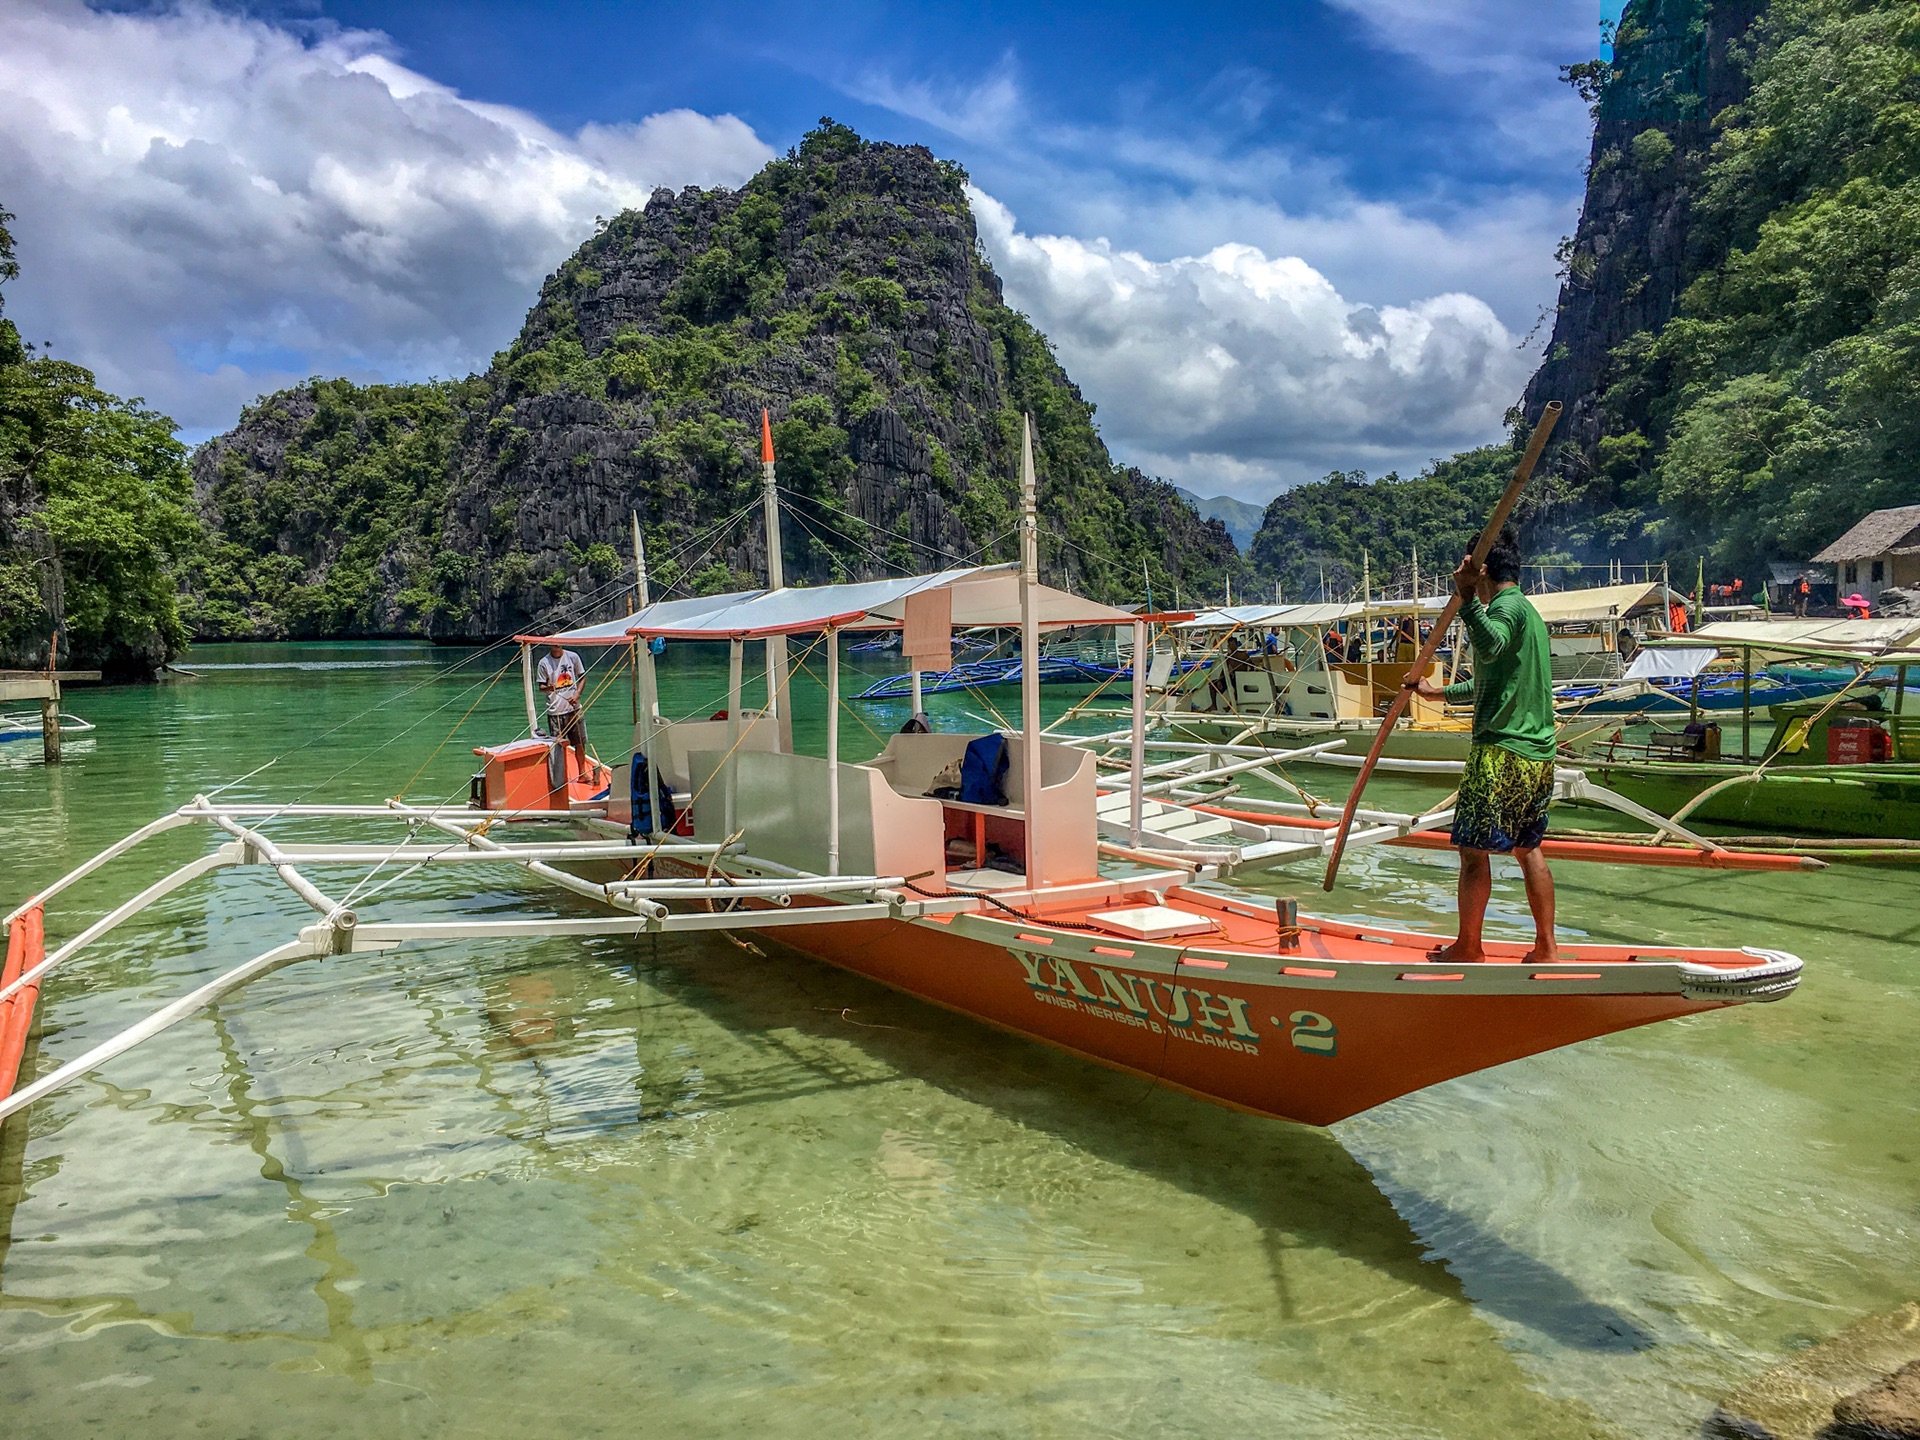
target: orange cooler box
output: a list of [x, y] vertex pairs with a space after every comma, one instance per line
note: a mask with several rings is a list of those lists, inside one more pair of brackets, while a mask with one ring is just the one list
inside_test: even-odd
[[572, 802], [603, 798], [610, 778], [605, 768], [596, 764], [590, 773], [582, 774], [571, 747], [561, 747], [567, 783], [557, 789], [553, 788], [550, 749], [558, 743], [542, 738], [529, 738], [498, 746], [476, 747], [473, 752], [483, 760], [484, 768], [471, 777], [470, 805], [477, 810], [543, 810], [568, 811]]

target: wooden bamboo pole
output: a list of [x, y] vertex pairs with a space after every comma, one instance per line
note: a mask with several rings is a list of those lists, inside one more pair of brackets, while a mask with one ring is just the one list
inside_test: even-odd
[[[1476, 563], [1483, 563], [1529, 479], [1563, 407], [1556, 401], [1549, 401], [1545, 407], [1516, 470], [1482, 530], [1471, 554]], [[1322, 886], [1331, 891], [1361, 795], [1379, 759], [1392, 729], [1406, 709], [1411, 691], [1403, 686], [1396, 693], [1380, 723], [1375, 739], [1346, 802]], [[1425, 674], [1433, 659], [1443, 635], [1458, 615], [1462, 600], [1456, 589], [1408, 673], [1413, 679]]]

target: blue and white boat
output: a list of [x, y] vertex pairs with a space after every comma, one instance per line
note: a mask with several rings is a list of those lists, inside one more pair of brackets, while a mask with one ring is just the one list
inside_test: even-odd
[[[38, 712], [24, 712], [0, 715], [0, 743], [41, 739], [43, 735], [43, 720]], [[60, 712], [60, 731], [62, 735], [73, 735], [93, 731], [96, 726], [67, 712]]]

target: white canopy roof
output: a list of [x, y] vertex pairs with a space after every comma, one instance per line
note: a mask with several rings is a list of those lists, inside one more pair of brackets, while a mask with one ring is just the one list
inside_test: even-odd
[[1682, 648], [1655, 648], [1641, 647], [1621, 677], [1628, 680], [1670, 677], [1688, 678], [1700, 674], [1719, 656], [1718, 650], [1710, 647]]
[[1323, 602], [1223, 607], [1203, 611], [1174, 628], [1184, 630], [1204, 630], [1237, 627], [1257, 630], [1299, 628], [1317, 628], [1364, 616], [1391, 618], [1415, 613], [1436, 614], [1445, 606], [1446, 596], [1432, 596], [1419, 599], [1379, 599], [1365, 605], [1359, 602]]
[[[638, 637], [724, 639], [783, 634], [827, 628], [884, 629], [900, 625], [909, 594], [944, 589], [951, 591], [953, 627], [1013, 626], [1020, 622], [1019, 574], [1015, 565], [953, 569], [936, 574], [847, 584], [752, 591], [656, 603], [627, 618], [550, 635], [517, 638], [570, 644], [616, 644]], [[1134, 614], [1048, 586], [1034, 586], [1032, 601], [1043, 628], [1132, 623]]]
[[1789, 618], [1766, 621], [1726, 621], [1707, 624], [1694, 631], [1659, 643], [1666, 647], [1710, 644], [1723, 652], [1751, 649], [1757, 658], [1766, 655], [1824, 657], [1840, 660], [1889, 661], [1904, 656], [1907, 663], [1920, 663], [1920, 657], [1910, 653], [1920, 648], [1920, 619], [1852, 619]]
[[[1305, 603], [1224, 607], [1203, 611], [1177, 629], [1200, 630], [1236, 627], [1255, 629], [1316, 628], [1368, 615], [1376, 617], [1393, 617], [1416, 613], [1437, 615], [1447, 604], [1447, 594], [1411, 599], [1377, 599], [1363, 606], [1360, 602]], [[1548, 625], [1617, 619], [1658, 600], [1661, 588], [1657, 581], [1534, 594], [1527, 597]]]
[[1548, 625], [1620, 619], [1659, 598], [1661, 587], [1658, 582], [1626, 584], [1531, 594], [1526, 597]]

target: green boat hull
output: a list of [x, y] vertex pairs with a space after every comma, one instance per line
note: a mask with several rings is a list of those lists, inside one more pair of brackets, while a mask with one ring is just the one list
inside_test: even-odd
[[[1735, 828], [1746, 834], [1796, 833], [1851, 838], [1920, 839], [1920, 765], [1892, 763], [1866, 766], [1779, 765], [1753, 780], [1727, 786], [1689, 813], [1687, 819]], [[1584, 766], [1593, 781], [1668, 817], [1715, 784], [1750, 771], [1748, 766], [1690, 762], [1628, 761]]]

